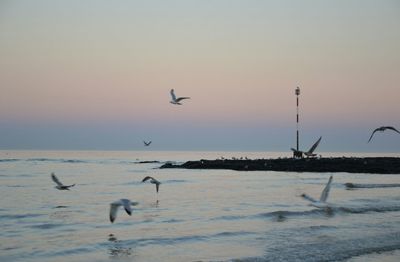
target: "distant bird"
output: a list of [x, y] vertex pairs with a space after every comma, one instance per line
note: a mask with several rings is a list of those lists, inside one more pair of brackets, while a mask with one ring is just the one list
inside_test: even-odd
[[313, 153], [319, 144], [322, 138], [322, 135], [312, 146], [307, 152], [305, 152], [292, 148], [290, 149], [296, 153], [299, 153], [304, 154], [308, 157], [314, 157], [318, 155], [315, 153]]
[[185, 99], [190, 99], [190, 97], [180, 97], [176, 98], [174, 91], [174, 89], [171, 89], [170, 92], [172, 99], [170, 102], [170, 103], [178, 105], [183, 105], [179, 102]]
[[387, 129], [392, 130], [400, 134], [400, 132], [395, 128], [391, 126], [381, 126], [383, 127], [376, 128], [372, 133], [367, 143], [369, 143], [370, 142], [372, 138], [375, 133], [375, 132], [379, 131], [382, 132], [386, 130]]
[[145, 142], [147, 141], [143, 141], [144, 145], [145, 146], [149, 146], [152, 142], [153, 141]]
[[154, 178], [150, 176], [146, 176], [142, 181], [143, 182], [147, 182], [145, 181], [150, 180], [150, 184], [151, 183], [156, 185], [156, 191], [158, 194], [160, 184], [162, 183], [160, 182]]
[[110, 205], [110, 212], [109, 217], [112, 224], [115, 220], [116, 219], [118, 210], [120, 206], [123, 206], [126, 212], [130, 215], [132, 214], [132, 210], [131, 206], [135, 206], [139, 204], [138, 202], [132, 202], [128, 199], [120, 199], [120, 200], [113, 202]]
[[54, 188], [56, 188], [60, 190], [69, 190], [69, 188], [75, 186], [75, 184], [69, 185], [63, 185], [55, 175], [54, 173], [51, 173], [51, 176], [52, 180], [58, 185]]
[[329, 180], [321, 194], [319, 201], [305, 194], [300, 195], [305, 199], [311, 202], [311, 205], [316, 207], [319, 208], [323, 208], [328, 207], [328, 203], [327, 205], [326, 201], [329, 195], [331, 184], [333, 178], [334, 177], [330, 176]]

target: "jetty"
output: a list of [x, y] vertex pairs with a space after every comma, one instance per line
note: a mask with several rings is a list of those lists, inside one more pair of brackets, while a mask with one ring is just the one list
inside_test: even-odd
[[294, 172], [330, 172], [334, 173], [338, 172], [357, 173], [384, 174], [400, 174], [400, 157], [367, 157], [363, 158], [357, 157], [334, 157], [330, 158], [303, 158], [299, 159], [293, 158], [262, 159], [246, 160], [236, 160], [225, 159], [189, 161], [182, 164], [178, 164], [166, 163], [159, 168], [173, 168], [196, 169], [225, 169], [241, 171], [271, 171]]

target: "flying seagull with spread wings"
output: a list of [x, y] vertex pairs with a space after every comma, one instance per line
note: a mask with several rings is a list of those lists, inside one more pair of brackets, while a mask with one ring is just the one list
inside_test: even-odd
[[329, 180], [321, 194], [320, 199], [318, 200], [316, 200], [308, 195], [303, 193], [301, 196], [312, 203], [310, 205], [314, 206], [318, 208], [323, 208], [328, 207], [328, 205], [326, 201], [329, 195], [330, 190], [331, 186], [331, 183], [334, 177], [330, 176]]
[[179, 102], [185, 99], [190, 99], [190, 97], [179, 97], [177, 98], [174, 92], [174, 89], [171, 89], [170, 92], [172, 100], [169, 102], [176, 105], [183, 105]]
[[400, 134], [400, 132], [395, 128], [391, 126], [381, 126], [383, 127], [376, 128], [372, 133], [367, 143], [369, 143], [374, 135], [375, 133], [375, 132], [379, 131], [382, 132], [388, 129], [391, 130], [392, 130]]
[[153, 141], [145, 142], [147, 141], [143, 141], [144, 145], [145, 146], [149, 146], [152, 142]]
[[132, 214], [132, 210], [131, 206], [135, 206], [139, 204], [138, 202], [132, 202], [128, 199], [120, 199], [120, 200], [113, 202], [110, 205], [110, 210], [109, 217], [112, 224], [115, 220], [117, 216], [118, 210], [120, 206], [123, 206], [126, 212], [130, 215]]
[[51, 176], [52, 180], [58, 185], [54, 188], [56, 188], [60, 190], [69, 190], [69, 188], [75, 186], [75, 184], [69, 185], [63, 185], [55, 175], [54, 173], [51, 173]]
[[146, 176], [142, 181], [143, 182], [147, 182], [145, 181], [150, 180], [150, 184], [151, 183], [156, 185], [156, 191], [158, 194], [160, 184], [162, 183], [160, 182], [154, 178], [150, 176]]
[[303, 153], [308, 157], [314, 157], [318, 154], [313, 153], [318, 146], [322, 138], [322, 135], [312, 146], [307, 152], [304, 152], [299, 150], [299, 151], [293, 148], [291, 148], [292, 151], [297, 152]]

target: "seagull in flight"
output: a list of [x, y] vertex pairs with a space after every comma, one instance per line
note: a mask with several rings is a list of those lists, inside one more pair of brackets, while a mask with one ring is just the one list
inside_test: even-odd
[[112, 224], [115, 220], [116, 219], [118, 210], [120, 206], [123, 206], [126, 212], [130, 215], [132, 214], [132, 210], [131, 206], [135, 206], [139, 204], [138, 202], [132, 202], [128, 199], [120, 199], [120, 200], [113, 202], [110, 205], [110, 212], [109, 217]]
[[174, 89], [171, 89], [170, 92], [172, 99], [170, 102], [170, 103], [178, 105], [183, 105], [179, 102], [185, 99], [190, 99], [190, 97], [178, 97], [178, 98], [175, 96]]
[[153, 141], [145, 142], [147, 141], [143, 141], [144, 145], [145, 146], [149, 146], [152, 142]]
[[69, 190], [69, 188], [75, 186], [75, 184], [69, 185], [63, 185], [55, 175], [54, 173], [51, 173], [51, 176], [52, 180], [58, 185], [54, 188], [56, 188], [60, 190]]
[[142, 181], [143, 182], [147, 182], [145, 181], [150, 180], [150, 184], [151, 183], [156, 185], [156, 191], [158, 194], [160, 184], [162, 183], [160, 182], [154, 178], [150, 176], [146, 176]]
[[383, 127], [376, 128], [372, 133], [367, 143], [369, 143], [370, 142], [372, 138], [375, 133], [375, 132], [379, 131], [382, 132], [386, 130], [387, 129], [392, 130], [400, 134], [400, 132], [395, 128], [391, 126], [381, 126]]
[[324, 208], [329, 207], [327, 202], [326, 201], [328, 197], [330, 191], [331, 183], [333, 178], [334, 177], [330, 176], [329, 180], [321, 194], [320, 199], [318, 200], [316, 200], [308, 195], [303, 193], [301, 196], [305, 199], [311, 202], [311, 204], [309, 205], [319, 208]]
[[303, 155], [303, 153], [308, 157], [314, 157], [318, 154], [314, 153], [313, 153], [319, 144], [322, 138], [322, 135], [312, 146], [307, 152], [305, 152], [291, 148], [291, 150], [298, 153], [302, 153]]

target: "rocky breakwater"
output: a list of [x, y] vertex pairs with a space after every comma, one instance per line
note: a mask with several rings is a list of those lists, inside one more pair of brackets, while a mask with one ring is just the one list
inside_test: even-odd
[[273, 171], [296, 172], [337, 172], [360, 173], [391, 174], [400, 174], [400, 157], [368, 157], [364, 158], [348, 157], [336, 157], [334, 158], [309, 158], [297, 159], [289, 158], [267, 159], [243, 160], [229, 160], [225, 159], [189, 161], [179, 165], [168, 163], [164, 164], [159, 168], [174, 168], [197, 169], [226, 169], [242, 171]]

